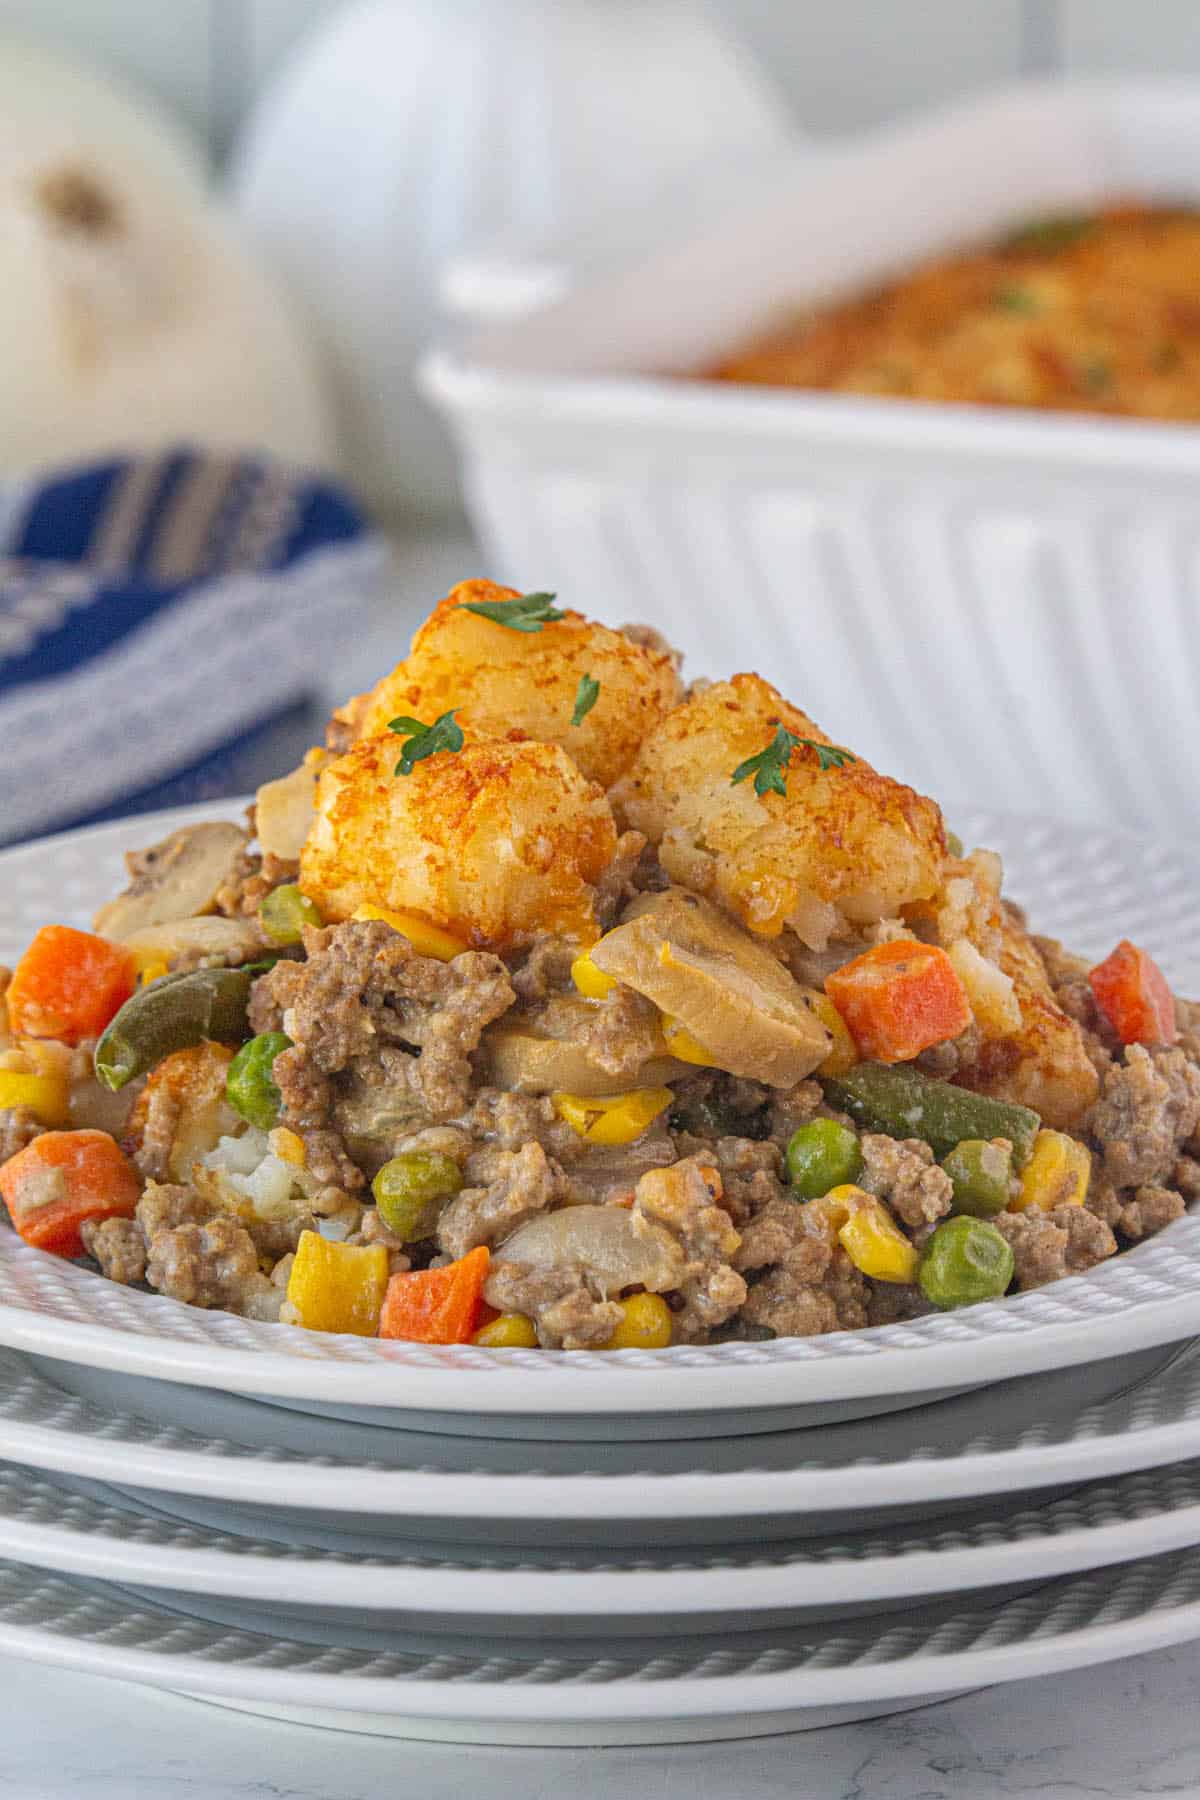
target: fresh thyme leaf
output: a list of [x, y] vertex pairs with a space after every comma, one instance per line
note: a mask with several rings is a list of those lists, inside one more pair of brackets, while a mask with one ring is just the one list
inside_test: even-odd
[[510, 629], [525, 633], [539, 632], [544, 623], [559, 621], [567, 615], [552, 605], [557, 595], [547, 592], [531, 592], [506, 601], [462, 603], [462, 608]]
[[585, 673], [580, 677], [577, 689], [572, 717], [572, 725], [578, 727], [593, 707], [600, 692], [600, 682], [590, 674]]
[[801, 738], [794, 740], [797, 744], [813, 749], [817, 756], [819, 770], [823, 771], [833, 768], [841, 768], [847, 764], [856, 762], [857, 758], [847, 750], [815, 741]]
[[1038, 300], [1026, 289], [1014, 286], [1006, 286], [997, 289], [993, 297], [993, 303], [997, 308], [1015, 314], [1030, 316], [1037, 315], [1041, 310]]
[[736, 785], [753, 775], [755, 792], [760, 796], [772, 791], [786, 796], [785, 771], [789, 763], [792, 749], [797, 740], [785, 727], [779, 724], [771, 741], [762, 751], [746, 759], [734, 769], [730, 783]]
[[442, 751], [456, 752], [462, 749], [464, 740], [462, 730], [455, 721], [454, 710], [439, 716], [432, 725], [427, 726], [417, 719], [401, 716], [389, 721], [388, 730], [409, 739], [394, 770], [394, 775], [410, 775], [416, 763]]
[[858, 760], [847, 750], [797, 736], [779, 724], [770, 742], [763, 750], [739, 764], [732, 774], [731, 783], [736, 785], [754, 775], [754, 790], [760, 797], [769, 792], [787, 795], [786, 773], [794, 747], [811, 748], [816, 753], [819, 770], [838, 768]]
[[1103, 359], [1094, 358], [1084, 362], [1080, 372], [1081, 380], [1086, 391], [1093, 394], [1102, 394], [1110, 388], [1112, 383], [1112, 369]]
[[1004, 241], [1004, 248], [1019, 251], [1040, 251], [1053, 253], [1071, 246], [1093, 229], [1095, 222], [1094, 217], [1084, 214], [1060, 214], [1032, 220], [1010, 234]]

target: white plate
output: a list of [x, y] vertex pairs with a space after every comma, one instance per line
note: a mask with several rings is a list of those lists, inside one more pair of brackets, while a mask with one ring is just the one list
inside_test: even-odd
[[[199, 1310], [112, 1283], [0, 1232], [0, 1342], [42, 1355], [174, 1382], [272, 1396], [306, 1408], [386, 1409], [397, 1425], [425, 1421], [470, 1432], [598, 1436], [662, 1435], [668, 1413], [672, 1435], [761, 1430], [784, 1420], [861, 1414], [892, 1401], [1030, 1373], [1088, 1363], [1100, 1342], [1111, 1357], [1180, 1339], [1200, 1326], [1200, 1217], [1191, 1217], [1093, 1272], [1000, 1302], [903, 1324], [807, 1339], [595, 1355], [428, 1346], [317, 1334]], [[1127, 934], [1150, 947], [1179, 986], [1200, 985], [1200, 915], [1194, 903], [1200, 870], [1178, 847], [1139, 847], [1109, 834], [977, 815], [960, 822], [969, 841], [997, 845], [1010, 863], [1010, 890], [1021, 897], [1039, 926], [1094, 952]], [[120, 882], [120, 854], [203, 808], [69, 834], [0, 856], [5, 915], [0, 956], [15, 953], [41, 921], [80, 919]]]
[[140, 1497], [92, 1483], [58, 1485], [18, 1465], [0, 1463], [0, 1532], [9, 1558], [66, 1574], [197, 1595], [205, 1617], [213, 1597], [233, 1597], [240, 1604], [273, 1607], [277, 1626], [296, 1616], [334, 1613], [346, 1623], [454, 1632], [529, 1631], [534, 1620], [550, 1635], [630, 1635], [651, 1620], [653, 1632], [741, 1630], [846, 1614], [849, 1609], [905, 1607], [921, 1597], [1035, 1583], [1200, 1544], [1200, 1461], [1089, 1486], [1058, 1500], [1000, 1504], [962, 1526], [914, 1523], [813, 1541], [651, 1551], [614, 1546], [603, 1552], [505, 1549], [489, 1542], [485, 1524], [469, 1552], [415, 1541], [404, 1547], [382, 1534], [353, 1551], [326, 1547], [310, 1518], [292, 1527], [264, 1522], [250, 1537], [225, 1525], [221, 1508], [209, 1502], [210, 1527], [182, 1523]]
[[1051, 1584], [1003, 1604], [915, 1608], [900, 1617], [704, 1638], [574, 1641], [482, 1637], [468, 1642], [431, 1634], [393, 1634], [354, 1645], [342, 1628], [308, 1626], [285, 1637], [189, 1619], [186, 1614], [11, 1564], [0, 1564], [0, 1651], [37, 1661], [224, 1700], [309, 1724], [470, 1741], [585, 1744], [684, 1740], [761, 1734], [877, 1712], [966, 1688], [1060, 1672], [1180, 1642], [1200, 1633], [1200, 1551], [1183, 1551]]
[[348, 1549], [385, 1536], [462, 1544], [635, 1545], [690, 1542], [730, 1544], [836, 1531], [895, 1521], [907, 1511], [930, 1518], [1001, 1495], [1021, 1496], [1200, 1456], [1200, 1348], [1179, 1352], [1158, 1372], [1138, 1382], [1142, 1358], [1127, 1366], [1128, 1390], [1093, 1405], [1090, 1388], [1111, 1386], [1100, 1365], [996, 1386], [983, 1401], [969, 1397], [877, 1421], [735, 1439], [592, 1447], [568, 1443], [530, 1448], [511, 1442], [393, 1434], [386, 1464], [363, 1457], [363, 1433], [347, 1432], [346, 1459], [312, 1458], [302, 1417], [282, 1414], [280, 1442], [253, 1449], [237, 1441], [251, 1408], [235, 1397], [200, 1395], [213, 1414], [209, 1426], [152, 1425], [93, 1400], [72, 1398], [10, 1353], [0, 1353], [0, 1455], [49, 1471], [138, 1489], [161, 1508], [208, 1523], [207, 1501], [221, 1502], [224, 1525], [257, 1536], [292, 1529]]

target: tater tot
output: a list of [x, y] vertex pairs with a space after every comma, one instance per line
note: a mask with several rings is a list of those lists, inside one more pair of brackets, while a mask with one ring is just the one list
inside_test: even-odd
[[417, 915], [475, 946], [500, 948], [548, 930], [589, 940], [594, 936], [593, 886], [613, 856], [617, 835], [606, 797], [556, 745], [472, 739], [457, 753], [443, 751], [415, 764], [409, 776], [394, 773], [402, 746], [395, 734], [363, 739], [323, 771], [318, 782], [316, 820], [302, 853], [300, 885], [330, 922], [345, 920], [362, 904]]
[[1099, 1082], [1078, 1024], [1059, 1007], [1037, 948], [1012, 908], [1001, 908], [999, 967], [1011, 980], [1022, 1018], [1018, 1029], [997, 1039], [982, 1035], [976, 1045], [964, 1048], [954, 1080], [976, 1091], [1019, 1102], [1038, 1112], [1045, 1124], [1062, 1129], [1078, 1129], [1098, 1096]]
[[[607, 788], [627, 769], [644, 738], [679, 699], [681, 691], [674, 659], [666, 650], [644, 644], [572, 612], [534, 632], [521, 632], [464, 609], [468, 603], [512, 600], [518, 591], [483, 581], [462, 582], [442, 601], [416, 634], [409, 657], [381, 681], [371, 694], [352, 703], [339, 717], [361, 736], [378, 735], [398, 714], [430, 721], [453, 708], [465, 729], [500, 737], [516, 732], [534, 740], [560, 745], [587, 777]], [[580, 681], [586, 675], [599, 684], [595, 701], [577, 726], [573, 721]]]
[[611, 795], [618, 818], [657, 844], [664, 869], [677, 882], [716, 899], [760, 936], [775, 937], [788, 926], [811, 948], [820, 949], [848, 929], [895, 915], [909, 903], [930, 898], [938, 888], [946, 848], [941, 814], [934, 802], [875, 771], [860, 758], [822, 771], [815, 750], [798, 745], [786, 771], [787, 794], [757, 794], [752, 778], [733, 784], [733, 770], [768, 746], [779, 723], [800, 738], [831, 744], [815, 724], [758, 675], [740, 674], [697, 692], [662, 721]]

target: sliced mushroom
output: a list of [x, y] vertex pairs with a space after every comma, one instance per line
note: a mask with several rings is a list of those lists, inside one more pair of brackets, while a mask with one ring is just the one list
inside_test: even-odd
[[317, 777], [326, 758], [322, 752], [310, 753], [303, 763], [289, 774], [265, 784], [258, 789], [255, 804], [255, 828], [261, 851], [284, 861], [298, 860], [315, 815], [315, 797]]
[[232, 876], [249, 840], [246, 832], [231, 823], [216, 821], [183, 828], [155, 845], [130, 857], [129, 864], [132, 880], [126, 891], [102, 907], [95, 916], [94, 928], [100, 935], [123, 940], [150, 927], [212, 913], [220, 889]]
[[120, 940], [143, 965], [158, 960], [177, 966], [182, 960], [191, 965], [208, 961], [219, 961], [230, 964], [251, 960], [262, 952], [262, 942], [253, 923], [248, 920], [207, 916], [169, 921], [121, 936]]
[[604, 936], [589, 952], [596, 966], [648, 997], [666, 1014], [679, 1020], [722, 1070], [779, 1087], [791, 1086], [812, 1072], [828, 1054], [831, 1038], [812, 1008], [813, 998], [764, 945], [701, 897], [680, 889], [671, 889], [636, 902], [627, 921]]
[[352, 1159], [371, 1177], [398, 1151], [400, 1144], [426, 1121], [418, 1096], [406, 1088], [391, 1084], [375, 1087], [357, 1086], [338, 1094], [335, 1101], [335, 1121]]
[[619, 1081], [590, 1059], [580, 1043], [539, 1033], [527, 1026], [502, 1024], [488, 1032], [481, 1047], [486, 1079], [494, 1086], [523, 1093], [542, 1094], [562, 1091], [590, 1098], [641, 1087], [665, 1085], [695, 1071], [678, 1059], [665, 1055], [649, 1059], [631, 1076]]
[[540, 1214], [519, 1227], [494, 1253], [496, 1258], [539, 1268], [578, 1262], [607, 1295], [637, 1285], [654, 1292], [669, 1291], [683, 1279], [685, 1263], [679, 1243], [666, 1229], [643, 1219], [635, 1230], [631, 1212], [624, 1207], [576, 1205]]

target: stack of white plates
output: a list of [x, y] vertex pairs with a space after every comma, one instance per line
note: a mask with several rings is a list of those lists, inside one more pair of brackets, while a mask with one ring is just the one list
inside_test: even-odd
[[[277, 1715], [373, 1732], [493, 1741], [603, 1743], [746, 1735], [867, 1716], [976, 1686], [1100, 1661], [1200, 1634], [1200, 1346], [1200, 1219], [1189, 1219], [1095, 1273], [995, 1305], [860, 1334], [598, 1357], [440, 1348], [318, 1336], [191, 1309], [113, 1284], [0, 1235], [0, 1613], [0, 1648]], [[1143, 855], [1132, 882], [1122, 845], [970, 820], [972, 835], [1008, 849], [1035, 916], [1098, 951], [1126, 932], [1151, 944], [1184, 986], [1200, 974], [1190, 903], [1196, 873], [1180, 855]], [[114, 856], [168, 821], [78, 835], [3, 858], [9, 951], [45, 919], [77, 920], [115, 883]]]

